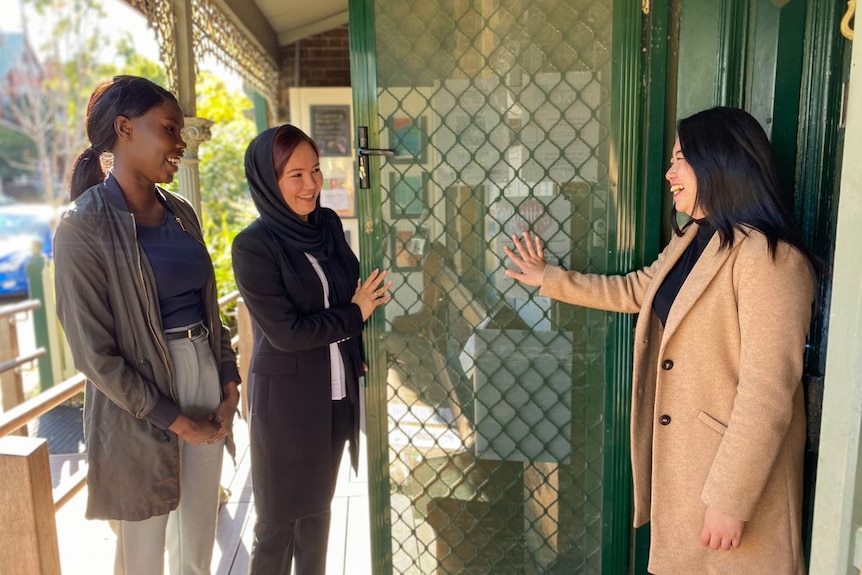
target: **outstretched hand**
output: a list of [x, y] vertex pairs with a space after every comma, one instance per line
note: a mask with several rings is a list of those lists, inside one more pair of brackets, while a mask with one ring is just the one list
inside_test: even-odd
[[392, 298], [389, 292], [392, 282], [390, 281], [383, 284], [387, 274], [386, 271], [381, 272], [374, 270], [368, 277], [365, 282], [359, 281], [355, 292], [351, 302], [357, 305], [360, 309], [363, 322], [367, 320], [377, 307], [386, 303]]
[[538, 287], [542, 285], [544, 271], [547, 264], [544, 255], [542, 240], [537, 236], [532, 239], [530, 233], [525, 231], [523, 235], [523, 244], [516, 234], [511, 235], [516, 250], [504, 246], [504, 251], [506, 255], [520, 271], [510, 270], [505, 271], [506, 276], [531, 286]]

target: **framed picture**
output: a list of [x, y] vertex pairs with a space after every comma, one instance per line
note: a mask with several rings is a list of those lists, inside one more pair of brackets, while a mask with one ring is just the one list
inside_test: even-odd
[[390, 214], [392, 219], [407, 218], [418, 219], [426, 208], [427, 200], [427, 189], [429, 178], [428, 173], [404, 174], [396, 172], [389, 172], [389, 194]]
[[416, 118], [400, 115], [386, 117], [385, 124], [389, 134], [389, 147], [395, 150], [395, 155], [387, 160], [391, 163], [397, 164], [416, 163], [423, 163], [427, 162], [428, 126], [427, 117], [423, 116]]
[[345, 156], [351, 156], [351, 128], [350, 105], [312, 105], [309, 110], [310, 116], [311, 132], [310, 136], [318, 144], [320, 157]]
[[324, 177], [324, 181], [321, 190], [321, 205], [332, 209], [341, 217], [356, 217], [353, 182], [345, 178], [331, 177]]
[[413, 230], [393, 230], [390, 237], [391, 239], [390, 253], [392, 258], [392, 266], [395, 271], [417, 271], [421, 269], [421, 252], [417, 254], [411, 250], [416, 248], [415, 233]]

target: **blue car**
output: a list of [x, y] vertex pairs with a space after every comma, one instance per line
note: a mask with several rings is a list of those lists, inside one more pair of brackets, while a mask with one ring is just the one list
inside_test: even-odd
[[28, 293], [28, 284], [26, 268], [33, 254], [41, 252], [47, 259], [52, 257], [52, 236], [58, 210], [49, 205], [31, 204], [10, 204], [0, 206], [0, 298], [15, 298], [26, 297]]

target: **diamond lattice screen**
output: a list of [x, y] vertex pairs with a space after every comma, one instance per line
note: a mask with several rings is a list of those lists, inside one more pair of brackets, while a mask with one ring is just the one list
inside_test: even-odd
[[387, 403], [393, 566], [397, 574], [600, 573], [606, 314], [556, 303], [505, 277], [504, 246], [511, 245], [511, 235], [529, 230], [544, 239], [548, 260], [575, 270], [605, 271], [607, 262], [609, 149], [611, 6], [610, 0], [507, 1], [379, 0], [375, 6], [380, 144], [397, 152], [381, 166], [386, 263], [393, 281], [393, 299], [386, 307]]

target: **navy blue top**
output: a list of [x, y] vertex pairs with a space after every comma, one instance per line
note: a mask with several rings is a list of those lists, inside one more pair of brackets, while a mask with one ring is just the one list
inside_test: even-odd
[[155, 226], [137, 225], [138, 242], [145, 253], [153, 271], [157, 287], [163, 329], [185, 327], [204, 320], [203, 291], [210, 274], [210, 260], [206, 248], [191, 235], [183, 231], [182, 222], [165, 206], [165, 219], [162, 224]]
[[686, 249], [668, 274], [656, 293], [653, 303], [653, 310], [664, 326], [672, 306], [682, 286], [702, 254], [715, 232], [715, 228], [704, 218], [695, 221], [699, 224], [695, 239]]

